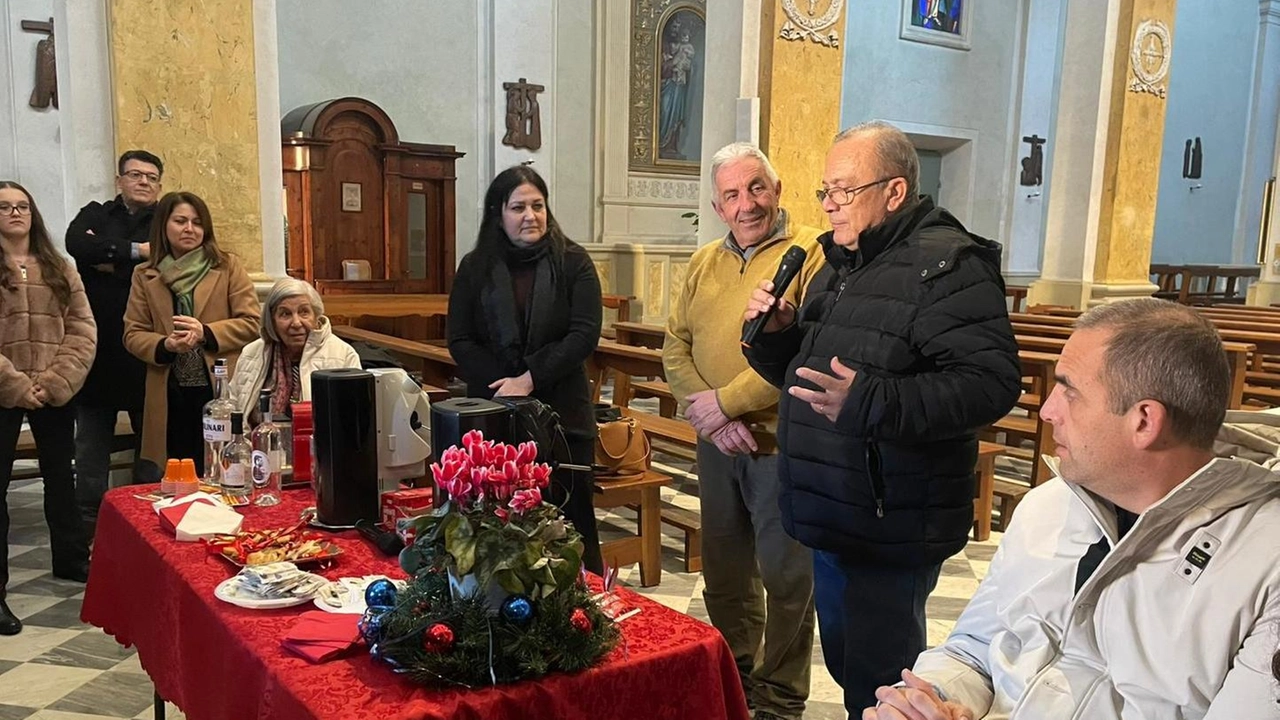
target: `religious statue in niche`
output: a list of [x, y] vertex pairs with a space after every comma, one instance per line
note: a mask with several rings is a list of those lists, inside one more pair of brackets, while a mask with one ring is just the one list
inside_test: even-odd
[[1187, 139], [1185, 143], [1182, 173], [1183, 179], [1200, 179], [1202, 175], [1203, 152], [1201, 138], [1197, 136], [1193, 139]]
[[29, 107], [40, 109], [58, 106], [55, 46], [53, 17], [46, 22], [25, 20], [21, 21], [21, 29], [28, 32], [42, 33], [47, 35], [36, 44], [36, 70], [35, 85], [29, 100]]
[[522, 76], [517, 83], [503, 83], [503, 88], [506, 93], [506, 109], [505, 118], [507, 131], [502, 140], [502, 144], [516, 148], [538, 150], [541, 146], [540, 113], [537, 94], [545, 90], [545, 86], [529, 83]]
[[1023, 142], [1031, 145], [1030, 155], [1021, 159], [1022, 168], [1020, 182], [1021, 186], [1041, 186], [1043, 182], [1043, 147], [1047, 140], [1038, 136], [1038, 134], [1022, 137]]
[[703, 54], [698, 51], [705, 41], [705, 24], [700, 15], [691, 10], [683, 10], [672, 14], [662, 32], [659, 96], [658, 101], [659, 107], [656, 140], [659, 160], [696, 161], [700, 156], [700, 137], [693, 138], [693, 130], [700, 136], [701, 126], [700, 100], [702, 93], [702, 76]]

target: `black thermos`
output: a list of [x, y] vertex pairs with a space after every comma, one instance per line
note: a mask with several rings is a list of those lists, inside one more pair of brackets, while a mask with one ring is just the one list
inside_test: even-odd
[[[482, 398], [453, 398], [431, 405], [431, 447], [434, 461], [438, 461], [443, 452], [453, 446], [462, 447], [462, 435], [474, 429], [482, 432], [485, 438], [498, 442], [508, 442], [511, 430], [510, 409], [504, 405]], [[438, 507], [447, 499], [444, 492], [435, 487], [433, 498], [434, 505]]]
[[311, 374], [313, 414], [314, 468], [317, 523], [328, 526], [353, 526], [358, 520], [377, 521], [380, 509], [376, 423], [375, 379], [371, 373], [358, 369], [343, 368], [316, 371]]

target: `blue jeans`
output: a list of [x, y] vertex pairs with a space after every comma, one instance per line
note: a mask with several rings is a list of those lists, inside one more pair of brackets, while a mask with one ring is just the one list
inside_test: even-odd
[[820, 640], [826, 665], [831, 675], [843, 687], [845, 707], [852, 718], [861, 717], [862, 709], [876, 705], [875, 689], [882, 685], [892, 685], [900, 680], [901, 669], [912, 667], [918, 655], [926, 649], [925, 604], [939, 577], [941, 564], [917, 568], [897, 568], [862, 565], [830, 552], [814, 551], [814, 584]]
[[[75, 454], [76, 484], [76, 499], [86, 522], [95, 523], [102, 498], [109, 485], [110, 455], [116, 449], [115, 432], [118, 410], [114, 408], [91, 407], [80, 405], [76, 408]], [[136, 439], [142, 428], [142, 411], [129, 411], [130, 424]], [[135, 438], [134, 449], [136, 458], [137, 443]]]

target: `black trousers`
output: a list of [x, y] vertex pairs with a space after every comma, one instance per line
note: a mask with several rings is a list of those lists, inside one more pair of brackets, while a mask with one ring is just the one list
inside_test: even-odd
[[4, 597], [9, 578], [8, 555], [8, 536], [10, 525], [7, 497], [16, 451], [17, 441], [24, 416], [28, 419], [37, 448], [38, 462], [44, 485], [44, 513], [50, 532], [53, 571], [60, 573], [71, 573], [88, 560], [88, 541], [77, 500], [72, 464], [74, 455], [75, 411], [71, 406], [27, 410], [19, 408], [0, 408], [0, 597]]
[[[202, 477], [204, 472], [204, 446], [202, 422], [204, 405], [213, 399], [212, 388], [208, 386], [190, 387], [179, 387], [175, 382], [169, 382], [167, 396], [168, 404], [166, 438], [166, 458], [179, 459], [189, 458], [194, 460], [198, 477]], [[163, 474], [164, 468], [158, 469]]]
[[[582, 536], [584, 545], [583, 564], [588, 571], [603, 575], [603, 562], [599, 545], [599, 537], [593, 502], [594, 488], [594, 473], [559, 469], [554, 471], [547, 492], [546, 501], [561, 507], [566, 518]], [[590, 465], [594, 462], [594, 440], [571, 437], [567, 439], [572, 464]]]

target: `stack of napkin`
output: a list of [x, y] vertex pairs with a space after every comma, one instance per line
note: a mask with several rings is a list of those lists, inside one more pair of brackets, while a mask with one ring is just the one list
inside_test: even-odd
[[245, 567], [234, 579], [235, 581], [228, 590], [231, 594], [266, 600], [289, 598], [311, 598], [328, 583], [323, 577], [301, 571], [292, 562], [279, 562]]
[[360, 616], [349, 614], [336, 614], [315, 610], [303, 613], [299, 619], [282, 640], [282, 644], [285, 649], [313, 663], [320, 663], [336, 658], [355, 646], [359, 639], [359, 631], [357, 626]]
[[179, 498], [161, 500], [152, 505], [157, 513], [162, 527], [174, 533], [177, 541], [188, 542], [210, 538], [215, 535], [224, 534], [233, 535], [240, 531], [243, 519], [241, 515], [223, 503], [219, 497], [198, 491]]

